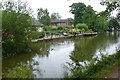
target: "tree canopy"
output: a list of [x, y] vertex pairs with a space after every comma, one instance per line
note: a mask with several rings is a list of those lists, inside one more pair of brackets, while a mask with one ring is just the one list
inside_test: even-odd
[[95, 20], [96, 14], [92, 7], [89, 5], [86, 7], [85, 6], [85, 11], [82, 13], [84, 13], [82, 17], [83, 24], [84, 23], [86, 24], [90, 27], [88, 28], [92, 28], [93, 24], [93, 23]]
[[98, 14], [97, 15], [96, 11], [94, 11], [92, 7], [89, 5], [87, 6], [83, 3], [74, 3], [70, 6], [71, 8], [70, 12], [73, 14], [74, 14], [74, 26], [76, 26], [76, 24], [80, 23], [84, 23], [89, 26], [88, 27], [88, 28], [93, 30], [94, 31], [102, 31], [106, 29], [107, 25], [107, 17], [108, 16], [104, 15], [103, 16], [104, 12], [102, 13], [102, 12]]
[[51, 14], [51, 20], [57, 20], [61, 19], [61, 15], [60, 17], [59, 13], [55, 13], [55, 12]]
[[[27, 52], [31, 50], [30, 45], [31, 40], [30, 35], [32, 34], [30, 34], [32, 29], [31, 29], [32, 27], [31, 22], [32, 24], [31, 19], [30, 13], [27, 13], [30, 11], [25, 8], [26, 4], [24, 6], [20, 4], [18, 6], [16, 2], [9, 2], [9, 1], [5, 3], [5, 5], [3, 5], [4, 9], [3, 11], [2, 9], [2, 49], [3, 57], [13, 55], [17, 53], [22, 53]], [[15, 10], [16, 6], [20, 8], [21, 9], [16, 9]]]
[[86, 5], [83, 3], [74, 3], [70, 6], [71, 8], [70, 12], [73, 14], [74, 14], [74, 25], [79, 24], [77, 23], [82, 23], [82, 19], [83, 13], [85, 9]]
[[46, 8], [45, 10], [41, 8], [38, 8], [37, 12], [38, 11], [37, 17], [40, 23], [41, 23], [46, 26], [50, 25], [51, 20], [49, 14], [48, 10]]
[[69, 24], [72, 25], [74, 24], [74, 19], [72, 18], [68, 18]]

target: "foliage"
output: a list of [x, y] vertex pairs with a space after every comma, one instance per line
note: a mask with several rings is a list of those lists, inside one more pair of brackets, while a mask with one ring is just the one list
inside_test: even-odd
[[93, 29], [95, 31], [99, 32], [103, 32], [106, 28], [108, 23], [107, 22], [106, 17], [102, 16], [96, 16], [96, 18], [94, 22]]
[[[31, 40], [30, 35], [32, 26], [31, 25], [31, 17], [29, 15], [31, 14], [26, 13], [28, 12], [23, 10], [25, 10], [24, 7], [25, 6], [23, 6], [19, 4], [20, 5], [15, 5], [15, 3], [13, 2], [6, 2], [6, 5], [8, 5], [5, 9], [6, 10], [2, 11], [2, 49], [3, 57], [13, 55], [17, 53], [22, 53], [30, 51], [30, 42]], [[20, 10], [16, 10], [15, 12], [14, 7], [15, 7], [18, 6], [22, 8]], [[12, 8], [10, 5], [13, 5]]]
[[119, 14], [118, 12], [117, 17], [118, 22], [120, 22], [120, 12]]
[[57, 27], [55, 26], [46, 26], [45, 25], [44, 30], [47, 31], [57, 30]]
[[103, 12], [107, 12], [108, 17], [111, 13], [113, 11], [119, 7], [120, 6], [119, 1], [120, 0], [101, 0], [100, 4], [102, 5], [106, 5], [107, 7], [105, 11]]
[[110, 20], [108, 26], [110, 30], [113, 28], [116, 30], [119, 28], [119, 24], [117, 20], [113, 18], [113, 19]]
[[52, 13], [51, 16], [51, 20], [58, 20], [62, 17], [58, 14], [60, 13]]
[[68, 21], [70, 25], [73, 25], [74, 23], [74, 19], [72, 18], [68, 18]]
[[34, 39], [43, 38], [44, 36], [44, 32], [32, 31], [31, 33], [32, 39]]
[[60, 27], [59, 25], [58, 30], [67, 30], [67, 27], [61, 26]]
[[31, 70], [28, 66], [21, 64], [23, 65], [20, 65], [8, 71], [8, 73], [4, 73], [3, 76], [3, 78], [34, 78], [33, 74]]
[[27, 6], [29, 6], [27, 2], [25, 0], [24, 2], [16, 0], [17, 1], [12, 1], [6, 0], [5, 2], [1, 4], [2, 6], [2, 10], [4, 10], [10, 12], [20, 13], [24, 13], [28, 14], [32, 16], [32, 12], [33, 12], [31, 8], [29, 7]]
[[[92, 31], [102, 32], [107, 29], [108, 21], [109, 18], [111, 14], [111, 12], [119, 7], [119, 3], [118, 5], [119, 2], [117, 0], [115, 1], [109, 1], [101, 0], [101, 3], [99, 4], [105, 5], [107, 6], [106, 10], [101, 12], [97, 14], [96, 13], [90, 5], [87, 6], [83, 3], [74, 3], [70, 6], [71, 8], [70, 12], [73, 14], [74, 14], [74, 26], [79, 23], [84, 23], [88, 25], [88, 28], [94, 30]], [[117, 16], [118, 20], [116, 21], [119, 21], [119, 13]], [[117, 28], [115, 27], [114, 27], [115, 29]], [[110, 25], [112, 24], [111, 22]]]
[[48, 10], [47, 9], [43, 10], [42, 8], [38, 8], [37, 12], [38, 10], [37, 17], [38, 19], [40, 23], [41, 23], [46, 26], [49, 26], [51, 21]]
[[101, 0], [100, 3], [101, 5], [106, 6], [106, 10], [101, 12], [103, 13], [103, 14], [107, 16], [107, 17], [111, 15], [112, 11], [116, 10], [119, 6], [120, 8], [119, 0]]
[[84, 13], [83, 13], [85, 9], [86, 5], [83, 3], [74, 3], [70, 6], [71, 8], [70, 12], [73, 14], [74, 14], [74, 25], [79, 24], [77, 23], [82, 23], [83, 21], [82, 22], [82, 17]]
[[91, 29], [87, 29], [89, 30], [85, 31], [85, 33], [93, 33], [93, 30]]
[[95, 22], [95, 18], [96, 16], [95, 12], [91, 6], [90, 5], [86, 7], [83, 15], [82, 18], [83, 23], [87, 24], [89, 28], [89, 29], [93, 29], [94, 24], [93, 23]]
[[[79, 65], [79, 62], [74, 63], [77, 65], [73, 68], [72, 72], [73, 70], [73, 74], [72, 77], [76, 78], [80, 77], [78, 78], [95, 78], [96, 74], [100, 72], [98, 71], [100, 71], [109, 67], [110, 66], [112, 66], [110, 65], [116, 63], [118, 66], [118, 63], [120, 60], [119, 56], [120, 58], [120, 51], [117, 52], [117, 53], [113, 55], [109, 55], [109, 57], [107, 57], [103, 55], [101, 59], [100, 60], [96, 58], [93, 59], [88, 65], [86, 64], [87, 65], [83, 67], [80, 63]], [[94, 62], [98, 61], [97, 62], [97, 63]]]
[[88, 28], [88, 26], [84, 23], [79, 23], [76, 25], [76, 29], [77, 28], [81, 30], [85, 30], [85, 32]]

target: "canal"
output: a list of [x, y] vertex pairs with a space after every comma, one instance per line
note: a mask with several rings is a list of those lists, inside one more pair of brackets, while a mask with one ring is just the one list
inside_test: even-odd
[[70, 72], [69, 63], [73, 63], [76, 60], [80, 62], [81, 62], [82, 65], [84, 65], [82, 62], [84, 61], [88, 63], [95, 57], [101, 58], [101, 54], [106, 55], [111, 55], [115, 53], [119, 50], [120, 50], [120, 32], [111, 32], [113, 33], [98, 34], [100, 35], [89, 37], [80, 37], [65, 39], [54, 40], [45, 42], [34, 43], [38, 45], [39, 45], [39, 51], [27, 54], [21, 54], [17, 55], [4, 59], [3, 60], [2, 66], [3, 72], [4, 72], [13, 68], [20, 63], [29, 65], [32, 69], [32, 71], [36, 78], [63, 78], [67, 73], [68, 75], [72, 72]]

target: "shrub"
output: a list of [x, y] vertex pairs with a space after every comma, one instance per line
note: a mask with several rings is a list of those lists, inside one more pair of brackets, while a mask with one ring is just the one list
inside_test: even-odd
[[32, 34], [32, 39], [34, 39], [43, 38], [44, 36], [44, 32], [42, 32], [32, 31], [31, 36]]
[[91, 29], [86, 30], [88, 31], [84, 31], [87, 33], [93, 33], [93, 30]]
[[65, 30], [65, 27], [61, 26], [60, 27], [59, 25], [58, 30]]
[[5, 57], [20, 53], [25, 53], [30, 51], [31, 36], [30, 34], [32, 30], [31, 27], [32, 29], [31, 20], [29, 14], [21, 13], [10, 12], [6, 11], [2, 11], [2, 49], [3, 57]]
[[[116, 65], [116, 68], [119, 64], [120, 65], [119, 61], [120, 63], [120, 52], [119, 50], [116, 54], [110, 55], [109, 56], [103, 55], [101, 53], [101, 57], [102, 56], [100, 60], [98, 59], [100, 58], [95, 57], [97, 58], [92, 59], [88, 65], [84, 66], [80, 64], [79, 65], [79, 61], [76, 61], [75, 64], [74, 63], [72, 70], [71, 68], [72, 72], [72, 75], [69, 77], [74, 78], [74, 77], [77, 78], [96, 78], [97, 77], [98, 79], [99, 75], [103, 75], [104, 77], [105, 73], [104, 75], [100, 73], [103, 71], [108, 69], [109, 71], [110, 68], [114, 68]], [[72, 67], [73, 62], [72, 64], [70, 64]], [[97, 64], [96, 62], [97, 60]]]
[[83, 30], [84, 28], [85, 31], [88, 30], [88, 26], [84, 23], [78, 23], [75, 27], [81, 30]]
[[34, 76], [31, 69], [27, 66], [22, 64], [23, 65], [20, 65], [16, 67], [12, 68], [14, 69], [8, 70], [7, 74], [6, 71], [3, 75], [3, 78], [34, 78]]
[[44, 26], [44, 30], [46, 31], [57, 30], [57, 27], [55, 26]]

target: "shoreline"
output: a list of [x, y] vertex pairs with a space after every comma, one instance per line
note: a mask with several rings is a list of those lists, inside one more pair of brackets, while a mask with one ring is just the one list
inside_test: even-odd
[[84, 36], [89, 37], [90, 36], [94, 36], [98, 34], [97, 32], [93, 33], [87, 33], [79, 34], [75, 36], [74, 35], [64, 36], [56, 36], [58, 37], [53, 36], [52, 38], [50, 37], [51, 38], [46, 37], [33, 40], [31, 41], [34, 43], [40, 42], [43, 41], [56, 40], [56, 39], [67, 38], [77, 37]]

